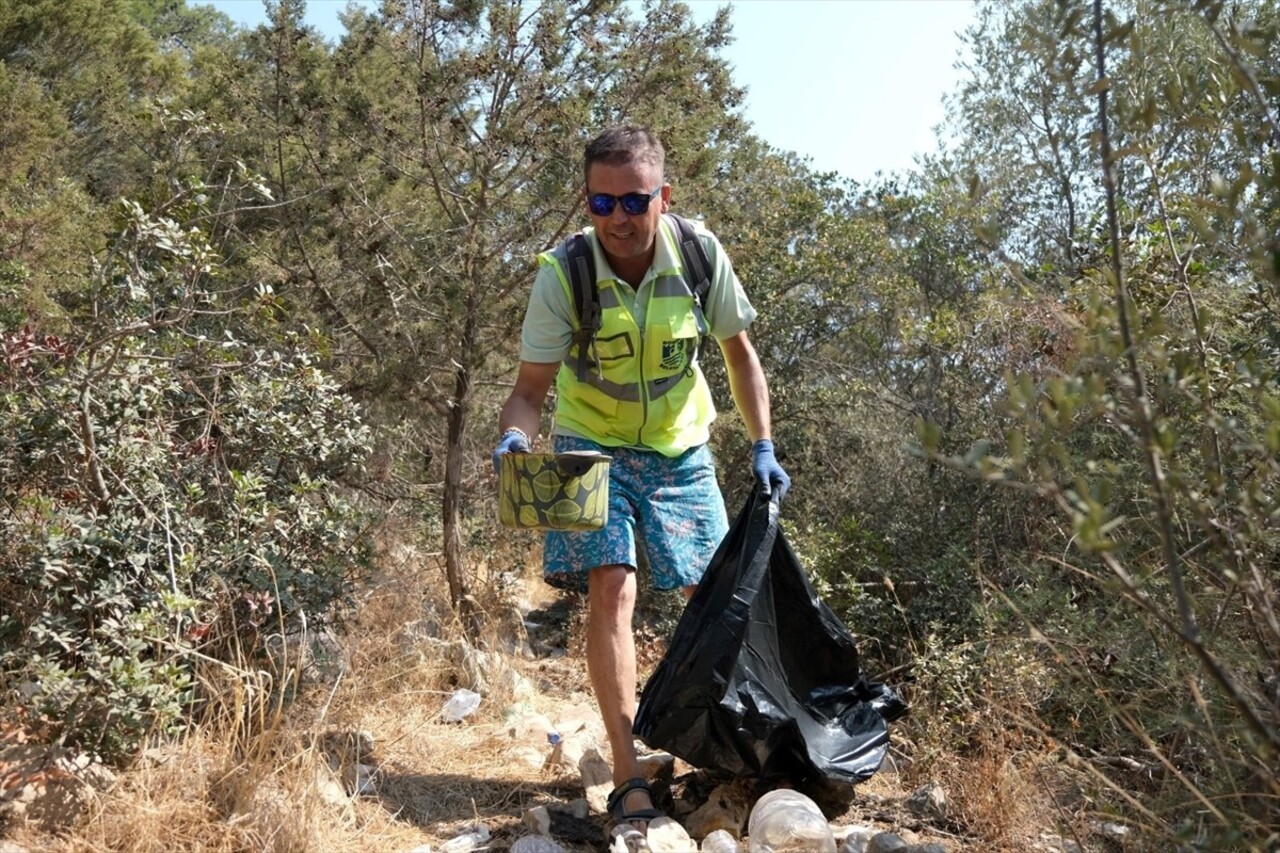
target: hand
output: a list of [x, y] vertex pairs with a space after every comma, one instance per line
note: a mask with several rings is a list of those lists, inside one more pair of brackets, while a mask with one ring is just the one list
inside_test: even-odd
[[500, 476], [501, 470], [501, 456], [511, 452], [524, 453], [531, 452], [531, 445], [528, 437], [523, 431], [513, 427], [504, 432], [499, 443], [492, 456], [492, 462], [495, 474]]
[[753, 443], [753, 469], [756, 477], [762, 484], [764, 495], [772, 495], [772, 489], [776, 488], [779, 504], [784, 497], [791, 484], [790, 479], [775, 457], [773, 442], [768, 439], [762, 439]]

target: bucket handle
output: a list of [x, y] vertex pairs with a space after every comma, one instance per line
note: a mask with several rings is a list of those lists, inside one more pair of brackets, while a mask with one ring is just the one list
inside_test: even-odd
[[557, 465], [562, 475], [568, 477], [581, 477], [587, 473], [592, 466], [598, 463], [611, 461], [611, 457], [603, 454], [562, 453], [556, 456]]

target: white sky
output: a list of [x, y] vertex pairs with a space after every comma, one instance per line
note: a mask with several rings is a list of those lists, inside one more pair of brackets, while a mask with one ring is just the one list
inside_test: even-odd
[[[943, 120], [942, 95], [951, 93], [958, 78], [953, 68], [962, 46], [958, 36], [974, 19], [971, 0], [733, 0], [732, 20], [735, 41], [725, 52], [737, 84], [748, 88], [745, 113], [758, 135], [774, 146], [811, 158], [812, 165], [865, 183], [877, 173], [910, 170], [915, 155], [937, 150], [932, 129]], [[307, 0], [307, 22], [335, 42], [343, 32], [337, 15], [349, 0]], [[241, 24], [256, 25], [265, 21], [263, 0], [189, 0], [189, 5], [213, 5]], [[709, 20], [724, 0], [687, 0], [699, 21]]]

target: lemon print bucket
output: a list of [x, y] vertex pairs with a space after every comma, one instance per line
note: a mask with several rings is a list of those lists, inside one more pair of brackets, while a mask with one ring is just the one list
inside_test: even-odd
[[499, 516], [503, 525], [514, 528], [552, 530], [597, 530], [604, 526], [608, 518], [609, 476], [610, 456], [595, 452], [566, 452], [557, 454], [545, 453], [506, 453], [501, 458], [499, 493]]

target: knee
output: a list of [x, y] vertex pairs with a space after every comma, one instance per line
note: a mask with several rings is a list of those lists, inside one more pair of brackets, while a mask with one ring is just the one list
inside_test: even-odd
[[594, 612], [608, 612], [629, 614], [634, 605], [636, 593], [634, 572], [627, 565], [601, 566], [591, 570], [588, 577], [588, 587], [589, 607]]

